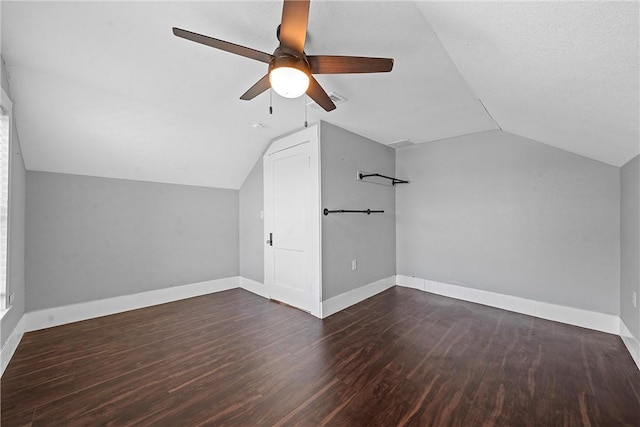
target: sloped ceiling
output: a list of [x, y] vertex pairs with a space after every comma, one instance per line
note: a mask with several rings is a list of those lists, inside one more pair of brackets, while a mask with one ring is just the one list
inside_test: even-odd
[[417, 6], [434, 29], [463, 76], [486, 106], [488, 111], [504, 130], [616, 166], [621, 166], [639, 153], [639, 92], [639, 2], [571, 1], [529, 2], [507, 1], [503, 2], [418, 2]]
[[[266, 72], [266, 65], [174, 37], [170, 28], [176, 26], [272, 53], [276, 46], [275, 30], [281, 15], [282, 2], [2, 2], [2, 54], [8, 67], [17, 123], [27, 168], [34, 170], [237, 189], [272, 138], [302, 127], [304, 120], [304, 99], [286, 100], [274, 95], [274, 116], [268, 114], [269, 95], [265, 93], [249, 103], [237, 98]], [[396, 60], [393, 73], [370, 75], [317, 76], [327, 91], [335, 91], [350, 100], [331, 113], [309, 109], [309, 122], [325, 120], [385, 144], [405, 138], [418, 143], [497, 128], [413, 2], [334, 2], [312, 1], [306, 51], [310, 54], [345, 54], [392, 57]], [[252, 129], [251, 122], [263, 123], [265, 128]]]
[[[304, 99], [286, 100], [274, 95], [274, 115], [268, 115], [269, 96], [265, 93], [249, 103], [237, 98], [266, 72], [266, 65], [173, 37], [171, 27], [176, 26], [270, 52], [276, 47], [275, 29], [281, 18], [281, 1], [244, 2], [21, 2], [1, 1], [1, 53], [8, 66], [16, 118], [27, 168], [33, 170], [238, 189], [270, 140], [302, 127], [304, 120]], [[355, 2], [312, 0], [306, 51], [311, 54], [345, 54], [392, 57], [397, 61], [390, 74], [317, 76], [327, 91], [335, 91], [350, 100], [331, 113], [309, 108], [309, 123], [324, 120], [383, 143], [406, 139], [419, 143], [498, 128], [620, 167], [638, 153], [638, 2]], [[262, 129], [251, 128], [252, 121], [264, 124]]]

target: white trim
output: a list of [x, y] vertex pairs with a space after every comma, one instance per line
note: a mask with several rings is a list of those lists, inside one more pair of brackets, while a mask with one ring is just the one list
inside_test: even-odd
[[323, 319], [344, 309], [361, 302], [375, 295], [395, 286], [396, 282], [396, 276], [390, 276], [390, 277], [376, 281], [331, 298], [322, 302], [322, 307]]
[[[632, 335], [622, 319], [616, 316], [545, 303], [501, 294], [402, 275], [398, 275], [377, 281], [334, 297], [322, 303], [321, 312], [327, 317], [397, 285], [417, 289], [450, 297], [478, 303], [524, 314], [620, 335], [632, 358], [640, 371], [640, 341]], [[268, 299], [265, 284], [239, 276], [226, 278], [124, 296], [25, 313], [16, 326], [0, 351], [0, 378], [4, 372], [16, 350], [25, 332], [31, 331], [160, 304], [217, 292], [234, 289], [239, 287]], [[610, 326], [615, 319], [617, 327]]]
[[411, 288], [420, 290], [424, 291], [424, 280], [409, 276], [397, 275], [396, 278], [396, 283], [398, 286]]
[[[272, 156], [285, 150], [307, 144], [306, 150], [309, 156], [310, 178], [307, 202], [308, 213], [307, 222], [307, 243], [306, 256], [307, 268], [306, 277], [311, 290], [309, 296], [310, 300], [304, 299], [309, 302], [300, 308], [307, 310], [316, 317], [322, 318], [322, 273], [321, 204], [320, 149], [319, 126], [315, 125], [273, 140], [263, 156], [264, 192], [264, 240], [269, 241], [269, 234], [273, 229], [273, 194], [272, 181], [273, 169], [272, 164], [273, 160]], [[264, 285], [269, 297], [274, 296], [274, 276], [273, 251], [270, 246], [266, 246], [264, 252]], [[275, 295], [284, 302], [295, 304], [291, 301]]]
[[636, 364], [640, 371], [640, 341], [638, 338], [634, 337], [622, 319], [620, 319], [620, 336], [622, 339], [632, 358]]
[[317, 263], [317, 278], [316, 282], [312, 284], [312, 291], [315, 299], [312, 305], [311, 315], [321, 319], [324, 317], [322, 299], [323, 292], [322, 281], [323, 266], [322, 257], [322, 214], [320, 213], [322, 208], [322, 180], [321, 173], [322, 169], [321, 158], [322, 158], [321, 151], [321, 125], [315, 125], [317, 138], [316, 151], [317, 159], [315, 162], [316, 171], [313, 171], [317, 177], [317, 192], [313, 201], [313, 209], [316, 209], [317, 217], [310, 219], [310, 224], [313, 229], [313, 233], [317, 233], [318, 239], [314, 248], [316, 251], [313, 256], [314, 262]]
[[309, 127], [281, 136], [273, 140], [265, 153], [268, 156], [275, 154], [283, 150], [297, 146], [309, 140], [318, 138], [318, 125], [314, 125]]
[[411, 287], [428, 292], [453, 298], [472, 302], [545, 319], [582, 327], [618, 335], [620, 331], [620, 322], [618, 316], [564, 306], [528, 299], [462, 286], [433, 281], [410, 276], [398, 275], [396, 283], [400, 286]]
[[267, 287], [263, 283], [250, 279], [240, 276], [240, 287], [243, 289], [253, 293], [259, 296], [269, 299], [269, 295]]
[[4, 373], [4, 372], [15, 352], [24, 334], [25, 330], [25, 316], [23, 315], [18, 323], [14, 329], [11, 333], [5, 344], [0, 351], [0, 378]]
[[25, 331], [32, 331], [89, 319], [118, 313], [208, 294], [233, 289], [239, 287], [239, 276], [225, 278], [174, 287], [98, 300], [29, 312], [24, 314], [25, 324]]
[[8, 141], [7, 154], [8, 158], [7, 163], [7, 215], [6, 234], [5, 261], [4, 296], [0, 301], [0, 309], [6, 312], [11, 307], [10, 300], [10, 296], [13, 292], [10, 285], [11, 269], [11, 244], [12, 236], [10, 223], [11, 219], [12, 193], [11, 188], [12, 184], [13, 154], [13, 130], [14, 126], [13, 119], [13, 102], [4, 89], [0, 87], [0, 105], [6, 109], [9, 118], [8, 123]]

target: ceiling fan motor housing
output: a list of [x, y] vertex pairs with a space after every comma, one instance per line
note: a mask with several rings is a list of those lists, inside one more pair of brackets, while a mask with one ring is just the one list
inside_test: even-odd
[[310, 67], [305, 57], [298, 57], [285, 53], [276, 51], [273, 58], [269, 64], [269, 73], [276, 68], [285, 67], [289, 67], [298, 69], [308, 75], [310, 75]]

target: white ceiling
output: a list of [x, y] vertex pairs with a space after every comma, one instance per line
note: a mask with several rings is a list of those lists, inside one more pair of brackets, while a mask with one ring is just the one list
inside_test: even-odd
[[[268, 93], [246, 103], [237, 98], [266, 72], [267, 65], [173, 37], [171, 27], [175, 26], [270, 52], [276, 47], [275, 29], [280, 19], [282, 2], [2, 2], [1, 53], [8, 66], [16, 119], [27, 169], [46, 171], [238, 189], [270, 139], [301, 127], [304, 120], [303, 99], [286, 100], [274, 95], [274, 116], [268, 114]], [[476, 3], [352, 2], [312, 0], [306, 53], [394, 57], [396, 66], [390, 74], [317, 76], [327, 91], [336, 91], [349, 100], [330, 113], [309, 108], [309, 122], [325, 120], [383, 143], [406, 139], [419, 143], [498, 128], [476, 98], [480, 97], [503, 129], [618, 166], [638, 152], [638, 29], [637, 6], [594, 3]], [[266, 127], [253, 130], [251, 122], [262, 122]]]
[[[272, 53], [277, 45], [275, 31], [281, 16], [282, 2], [99, 2], [2, 2], [2, 54], [8, 66], [18, 128], [27, 169], [238, 189], [270, 139], [304, 126], [304, 99], [286, 100], [274, 94], [274, 115], [269, 117], [267, 92], [249, 103], [237, 98], [266, 72], [267, 65], [173, 37], [170, 29], [175, 26]], [[347, 54], [396, 58], [395, 67], [390, 74], [321, 76], [316, 77], [327, 91], [335, 91], [350, 100], [329, 113], [309, 108], [309, 121], [325, 120], [383, 143], [406, 139], [421, 142], [496, 128], [457, 70], [430, 27], [412, 2], [311, 2], [307, 54]], [[263, 123], [266, 128], [255, 130], [249, 125], [254, 121]]]
[[639, 112], [639, 2], [571, 1], [529, 2], [419, 2], [418, 7], [434, 29], [463, 76], [486, 106], [490, 114], [504, 130], [616, 166], [621, 166], [640, 152]]

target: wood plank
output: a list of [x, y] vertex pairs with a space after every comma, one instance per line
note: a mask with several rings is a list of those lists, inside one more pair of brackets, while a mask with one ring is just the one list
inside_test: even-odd
[[3, 376], [1, 386], [2, 426], [43, 425], [320, 425], [423, 425], [627, 425], [640, 426], [640, 374], [619, 337], [404, 288], [393, 288], [323, 320], [238, 289], [27, 333]]

